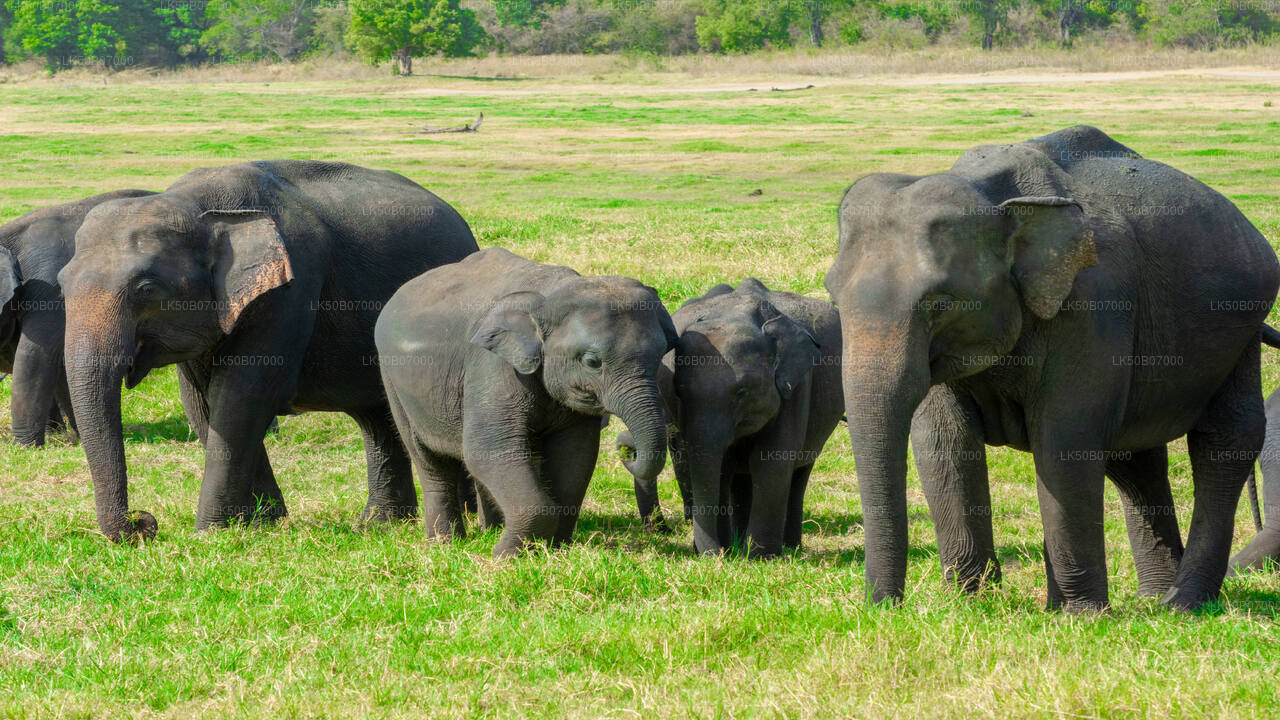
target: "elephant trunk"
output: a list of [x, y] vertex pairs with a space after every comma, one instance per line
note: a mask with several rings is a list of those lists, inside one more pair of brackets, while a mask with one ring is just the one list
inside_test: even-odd
[[104, 535], [116, 542], [154, 536], [157, 526], [155, 518], [147, 512], [130, 513], [128, 505], [127, 474], [121, 423], [121, 384], [135, 357], [134, 335], [121, 320], [119, 301], [95, 302], [77, 302], [69, 297], [67, 306], [69, 322], [65, 340], [64, 356], [72, 405], [79, 424], [81, 440], [92, 476], [98, 524]]
[[620, 418], [626, 425], [634, 455], [624, 462], [633, 476], [638, 508], [643, 519], [647, 522], [659, 519], [657, 479], [666, 462], [666, 419], [656, 385], [650, 380], [642, 380], [612, 389], [603, 399], [605, 409]]
[[910, 323], [887, 323], [849, 315], [844, 321], [844, 386], [849, 430], [853, 447], [862, 508], [865, 543], [867, 592], [873, 602], [901, 600], [904, 591], [908, 543], [906, 494], [907, 452], [912, 416], [930, 388], [927, 333], [911, 330]]

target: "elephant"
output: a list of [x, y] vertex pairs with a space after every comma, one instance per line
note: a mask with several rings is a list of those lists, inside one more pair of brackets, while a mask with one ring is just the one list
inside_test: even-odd
[[[1265, 521], [1252, 541], [1231, 559], [1229, 575], [1234, 575], [1246, 570], [1260, 570], [1271, 564], [1280, 564], [1280, 389], [1276, 389], [1265, 399], [1265, 438], [1258, 461], [1264, 480], [1262, 509], [1258, 507], [1255, 487], [1250, 483], [1252, 508], [1256, 523]], [[1262, 330], [1263, 342], [1275, 348], [1280, 348], [1280, 331], [1264, 326]]]
[[459, 491], [469, 473], [478, 486], [482, 524], [504, 523], [503, 533], [492, 553], [497, 557], [510, 557], [537, 543], [557, 545], [570, 541], [598, 455], [602, 417], [606, 412], [621, 418], [637, 439], [639, 455], [634, 472], [644, 478], [655, 478], [665, 463], [665, 420], [655, 376], [661, 359], [677, 339], [671, 319], [653, 288], [624, 277], [584, 277], [567, 267], [538, 264], [499, 248], [487, 248], [457, 263], [434, 269], [406, 283], [389, 301], [374, 329], [380, 368], [394, 420], [418, 472], [424, 498], [423, 520], [430, 538], [464, 537]]
[[[768, 289], [756, 278], [746, 278], [735, 288], [723, 283], [683, 305], [672, 317], [679, 338], [675, 350], [664, 357], [658, 380], [668, 417], [669, 448], [688, 519], [693, 521], [695, 551], [716, 555], [744, 540], [752, 557], [770, 557], [800, 546], [804, 495], [814, 462], [844, 414], [840, 375], [841, 333], [837, 310], [825, 301]], [[633, 439], [624, 431], [617, 441], [628, 457], [635, 455]], [[637, 496], [656, 498], [656, 487]]]
[[[1103, 525], [1103, 482], [1108, 475], [1121, 491], [1144, 594], [1156, 594], [1171, 607], [1190, 609], [1216, 598], [1227, 568], [1235, 508], [1264, 436], [1259, 331], [1280, 286], [1280, 264], [1266, 240], [1227, 198], [1180, 171], [1144, 158], [1094, 127], [1076, 126], [1019, 144], [974, 147], [944, 173], [922, 176], [878, 173], [861, 178], [847, 190], [839, 206], [839, 252], [824, 282], [840, 311], [844, 343], [843, 386], [864, 519], [866, 585], [872, 601], [902, 601], [907, 559], [906, 459], [909, 436], [937, 534], [940, 558], [948, 576], [970, 590], [1000, 575], [992, 537], [985, 446], [1008, 446], [1033, 454], [1044, 534], [1049, 607], [1070, 611], [1106, 608], [1108, 601]], [[1194, 512], [1184, 553], [1168, 486], [1165, 444], [1186, 434], [1195, 484]]]
[[288, 160], [245, 163], [190, 171], [160, 195], [103, 202], [88, 213], [75, 238], [75, 254], [58, 276], [66, 301], [65, 355], [70, 393], [93, 481], [98, 525], [106, 537], [116, 540], [153, 538], [158, 522], [149, 512], [129, 510], [120, 412], [121, 384], [134, 388], [154, 368], [177, 363], [182, 381], [183, 402], [206, 452], [196, 520], [197, 530], [225, 525], [234, 520], [273, 520], [287, 513], [262, 440], [275, 416], [310, 410], [345, 412], [360, 426], [368, 462], [369, 500], [361, 519], [371, 521], [415, 517], [418, 505], [408, 458], [392, 423], [376, 365], [373, 328], [377, 313], [400, 285], [432, 267], [459, 260], [478, 249], [466, 221], [445, 202], [402, 175], [333, 162]]
[[70, 402], [62, 360], [65, 317], [57, 275], [73, 254], [75, 234], [88, 212], [99, 204], [113, 199], [140, 197], [155, 194], [144, 190], [120, 190], [30, 212], [0, 227], [0, 371], [12, 374], [11, 407], [14, 441], [20, 445], [39, 446], [44, 444], [47, 429], [65, 429], [74, 437], [76, 425]]

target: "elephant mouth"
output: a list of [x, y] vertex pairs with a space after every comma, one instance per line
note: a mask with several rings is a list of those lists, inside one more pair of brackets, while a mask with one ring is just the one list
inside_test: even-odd
[[603, 413], [604, 409], [600, 402], [598, 395], [591, 389], [571, 385], [567, 389], [567, 400], [569, 404], [575, 407], [599, 413]]

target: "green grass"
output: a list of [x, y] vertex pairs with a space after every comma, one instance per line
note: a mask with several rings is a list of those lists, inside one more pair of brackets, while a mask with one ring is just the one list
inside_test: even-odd
[[[931, 525], [917, 479], [910, 478], [911, 544], [907, 603], [897, 610], [868, 606], [863, 597], [861, 517], [852, 457], [843, 427], [830, 441], [809, 489], [805, 549], [774, 563], [696, 558], [685, 523], [670, 537], [646, 532], [636, 516], [629, 478], [610, 449], [617, 425], [610, 428], [573, 547], [504, 563], [489, 559], [495, 531], [447, 545], [428, 543], [417, 526], [361, 529], [356, 522], [365, 497], [363, 452], [354, 422], [328, 413], [286, 418], [266, 443], [292, 515], [277, 527], [192, 533], [203, 456], [183, 418], [171, 367], [124, 395], [132, 506], [157, 515], [161, 534], [144, 548], [112, 546], [96, 533], [90, 480], [80, 449], [58, 438], [42, 451], [0, 447], [0, 714], [19, 717], [186, 716], [802, 717], [1107, 716], [1269, 717], [1280, 702], [1280, 578], [1271, 574], [1227, 581], [1220, 604], [1194, 615], [1174, 614], [1135, 596], [1137, 583], [1115, 491], [1107, 488], [1107, 539], [1113, 609], [1099, 617], [1046, 614], [1041, 532], [1030, 456], [998, 448], [990, 453], [997, 541], [1007, 581], [970, 599], [943, 584]], [[822, 78], [812, 90], [785, 93], [675, 90], [648, 76], [630, 85], [431, 77], [397, 81], [229, 84], [27, 82], [0, 92], [0, 222], [39, 206], [121, 187], [163, 188], [188, 169], [253, 158], [329, 157], [405, 173], [455, 205], [472, 224], [480, 242], [595, 273], [631, 274], [656, 287], [672, 307], [716, 284], [755, 275], [773, 287], [824, 296], [820, 281], [835, 254], [835, 208], [844, 186], [871, 171], [935, 172], [974, 144], [1016, 142], [1081, 121], [1100, 126], [1150, 158], [1168, 161], [1233, 198], [1275, 246], [1280, 243], [1276, 141], [1280, 110], [1262, 106], [1280, 87], [1170, 78], [1070, 85], [899, 86]], [[1184, 530], [1191, 505], [1189, 462], [1181, 443], [1170, 460]], [[483, 110], [486, 122], [476, 135], [417, 135], [415, 129], [468, 123]], [[1264, 369], [1268, 389], [1280, 382], [1280, 358], [1269, 352]], [[0, 387], [0, 433], [8, 439], [8, 383]], [[669, 470], [661, 484], [666, 508], [679, 507]], [[1243, 506], [1237, 520], [1237, 547], [1253, 534]]]

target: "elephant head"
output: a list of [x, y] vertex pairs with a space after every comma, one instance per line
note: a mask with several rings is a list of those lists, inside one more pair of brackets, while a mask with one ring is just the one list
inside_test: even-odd
[[661, 359], [677, 339], [672, 320], [653, 289], [625, 277], [575, 277], [547, 294], [525, 291], [502, 297], [480, 324], [471, 342], [501, 356], [521, 374], [530, 375], [539, 371], [548, 396], [575, 412], [590, 415], [614, 414], [622, 420], [635, 439], [636, 453], [632, 466], [638, 497], [656, 499], [656, 479], [666, 462], [665, 416], [657, 385], [657, 374]]
[[7, 334], [14, 320], [15, 314], [10, 307], [11, 302], [17, 294], [22, 281], [21, 273], [15, 258], [8, 248], [0, 244], [0, 340]]
[[878, 174], [860, 180], [847, 191], [839, 210], [840, 251], [824, 283], [840, 310], [844, 342], [843, 384], [864, 516], [868, 592], [873, 600], [900, 599], [905, 581], [907, 544], [905, 480], [909, 429], [914, 412], [932, 386], [986, 370], [1013, 349], [1025, 324], [1055, 317], [1080, 271], [1096, 264], [1092, 234], [1080, 205], [1063, 197], [990, 198], [965, 178], [951, 174], [918, 177]]
[[291, 282], [292, 274], [288, 253], [273, 217], [265, 212], [201, 208], [171, 194], [109, 201], [89, 212], [76, 235], [76, 253], [58, 276], [66, 301], [67, 321], [64, 353], [73, 408], [81, 424], [81, 438], [94, 482], [97, 517], [101, 531], [114, 540], [153, 535], [157, 522], [148, 512], [129, 513], [120, 410], [121, 381], [132, 389], [155, 367], [200, 357], [235, 328], [247, 306], [262, 294]]

